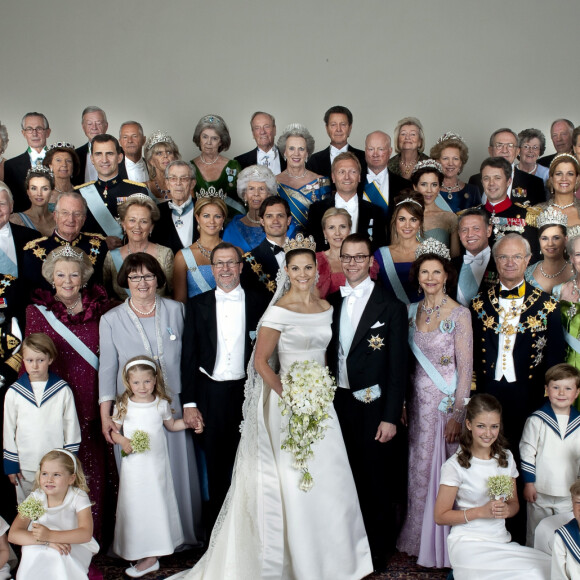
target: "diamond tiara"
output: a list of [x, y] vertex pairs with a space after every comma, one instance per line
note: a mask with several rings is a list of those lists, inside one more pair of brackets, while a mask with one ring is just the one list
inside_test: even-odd
[[567, 229], [567, 233], [568, 239], [569, 242], [574, 239], [580, 237], [580, 225], [574, 225]]
[[440, 173], [443, 173], [443, 169], [440, 163], [432, 159], [425, 159], [427, 160], [420, 161], [415, 165], [413, 169], [413, 173], [415, 173], [419, 170], [427, 168], [428, 169], [432, 169]]
[[417, 205], [423, 209], [423, 206], [416, 200], [409, 197], [407, 197], [396, 204], [396, 206], [398, 206], [405, 203], [413, 203]]
[[448, 140], [457, 140], [465, 144], [465, 141], [460, 135], [453, 132], [447, 132], [437, 139], [436, 143], [438, 144]]
[[451, 259], [449, 250], [447, 246], [438, 240], [430, 237], [421, 243], [415, 252], [415, 259], [418, 259], [420, 256], [428, 254], [433, 254], [438, 256], [448, 261]]
[[285, 254], [292, 250], [301, 249], [306, 249], [311, 251], [316, 252], [316, 244], [313, 236], [304, 237], [303, 233], [298, 233], [295, 238], [291, 239], [287, 237], [283, 247]]
[[205, 124], [219, 125], [223, 124], [221, 119], [218, 116], [214, 115], [205, 115], [200, 121], [200, 123]]
[[169, 143], [173, 145], [175, 144], [171, 136], [165, 131], [161, 130], [158, 130], [153, 133], [148, 138], [145, 146], [146, 150], [150, 149], [155, 145], [159, 143]]
[[552, 205], [542, 211], [537, 218], [536, 222], [536, 226], [538, 229], [546, 225], [560, 225], [566, 228], [568, 223], [568, 216], [554, 206]]
[[27, 177], [28, 177], [32, 174], [45, 174], [50, 177], [54, 177], [54, 175], [51, 169], [41, 164], [37, 164], [30, 168], [27, 173]]
[[196, 194], [196, 199], [205, 198], [214, 198], [216, 197], [225, 201], [227, 195], [222, 189], [216, 190], [215, 186], [210, 186], [207, 190], [203, 188], [199, 190]]
[[59, 141], [48, 146], [48, 150], [56, 149], [58, 148], [75, 149], [74, 145], [68, 142], [61, 142]]
[[60, 248], [55, 250], [50, 253], [51, 261], [55, 261], [62, 258], [72, 258], [76, 260], [82, 261], [84, 252], [82, 250], [76, 251], [71, 245], [67, 244]]

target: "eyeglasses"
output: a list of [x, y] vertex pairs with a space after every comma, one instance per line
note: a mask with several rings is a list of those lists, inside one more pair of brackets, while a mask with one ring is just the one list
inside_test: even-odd
[[144, 275], [136, 275], [128, 276], [128, 280], [133, 283], [137, 283], [143, 280], [147, 282], [151, 282], [152, 281], [156, 278], [155, 274], [148, 274]]
[[242, 262], [239, 261], [230, 260], [225, 262], [219, 261], [211, 265], [217, 269], [232, 268], [236, 265]]
[[493, 145], [495, 149], [499, 150], [505, 148], [506, 148], [511, 151], [512, 150], [516, 148], [516, 145], [512, 143], [503, 143], [497, 142]]
[[79, 211], [71, 212], [67, 210], [55, 210], [54, 213], [58, 213], [60, 217], [67, 219], [72, 216], [75, 219], [80, 219], [86, 215], [84, 213]]
[[503, 264], [508, 262], [512, 260], [517, 263], [521, 263], [525, 258], [526, 257], [520, 254], [516, 254], [518, 255], [498, 255], [495, 260]]
[[42, 127], [26, 127], [22, 130], [26, 133], [29, 134], [38, 133], [42, 133], [46, 131], [46, 128]]
[[170, 176], [166, 179], [172, 184], [175, 184], [186, 183], [192, 180], [192, 177], [188, 176], [184, 177]]
[[344, 255], [340, 255], [340, 261], [344, 263], [349, 263], [353, 260], [357, 263], [363, 263], [366, 259], [370, 257], [370, 255], [365, 255], [357, 254], [359, 255], [354, 255], [342, 254]]
[[535, 152], [539, 150], [540, 148], [540, 147], [536, 145], [532, 146], [527, 144], [523, 144], [521, 148], [522, 149], [525, 151], [533, 151]]

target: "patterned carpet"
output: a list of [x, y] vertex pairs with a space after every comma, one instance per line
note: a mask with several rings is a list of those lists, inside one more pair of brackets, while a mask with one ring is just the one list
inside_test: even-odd
[[[391, 559], [387, 571], [381, 574], [375, 574], [368, 576], [366, 580], [385, 580], [389, 579], [408, 580], [440, 580], [446, 580], [449, 570], [438, 570], [423, 568], [416, 565], [416, 559], [403, 554], [397, 554]], [[192, 567], [202, 554], [199, 550], [189, 550], [161, 559], [161, 569], [157, 572], [143, 577], [147, 580], [162, 580], [179, 571]], [[104, 580], [124, 580], [129, 578], [123, 574], [128, 563], [112, 558], [98, 555], [93, 564], [99, 569]]]

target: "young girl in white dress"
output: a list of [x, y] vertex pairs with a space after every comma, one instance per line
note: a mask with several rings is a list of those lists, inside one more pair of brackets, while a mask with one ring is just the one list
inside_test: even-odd
[[[505, 527], [505, 519], [514, 516], [519, 510], [515, 481], [518, 474], [512, 454], [506, 448], [501, 426], [501, 406], [495, 397], [485, 394], [479, 394], [472, 397], [466, 409], [466, 418], [460, 438], [460, 448], [442, 467], [440, 485], [434, 512], [436, 524], [452, 526], [448, 539], [448, 550], [455, 580], [485, 580], [516, 579], [537, 580], [550, 578], [550, 557], [540, 551], [511, 542], [511, 537]], [[507, 475], [512, 477], [512, 497], [508, 499], [490, 499], [488, 484], [489, 476]]]
[[[184, 540], [171, 473], [164, 426], [170, 431], [180, 431], [187, 428], [183, 419], [174, 419], [170, 405], [171, 399], [166, 391], [161, 370], [152, 358], [142, 355], [130, 359], [123, 369], [123, 381], [126, 390], [117, 400], [113, 413], [113, 420], [122, 432], [112, 434], [113, 441], [120, 445], [125, 455], [121, 461], [119, 490], [113, 548], [114, 552], [127, 560], [138, 560], [125, 573], [131, 577], [139, 577], [159, 569], [158, 557], [171, 554]], [[149, 450], [133, 453], [131, 438], [137, 430], [146, 432], [149, 437]]]
[[55, 449], [43, 456], [36, 474], [35, 486], [30, 496], [42, 502], [46, 512], [34, 522], [20, 515], [16, 516], [9, 533], [8, 539], [12, 543], [23, 546], [21, 560], [16, 578], [24, 580], [39, 578], [46, 580], [87, 580], [89, 566], [92, 558], [99, 548], [97, 542], [92, 538], [93, 524], [89, 491], [80, 461], [69, 450]]

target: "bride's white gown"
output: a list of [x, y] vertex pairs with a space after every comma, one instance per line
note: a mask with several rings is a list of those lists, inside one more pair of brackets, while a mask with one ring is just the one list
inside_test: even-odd
[[[324, 440], [314, 443], [315, 457], [308, 464], [315, 485], [308, 493], [299, 490], [300, 472], [293, 468], [291, 454], [280, 449], [283, 427], [287, 425], [288, 417], [281, 417], [278, 395], [263, 385], [256, 373], [248, 379], [244, 409], [244, 425], [231, 487], [213, 532], [208, 552], [193, 569], [174, 578], [213, 580], [357, 580], [371, 573], [373, 567], [356, 491], [339, 424], [332, 407]], [[326, 348], [331, 336], [332, 309], [318, 314], [300, 314], [272, 305], [263, 317], [262, 325], [281, 331], [278, 349], [281, 375], [296, 360], [315, 360], [324, 366]]]

